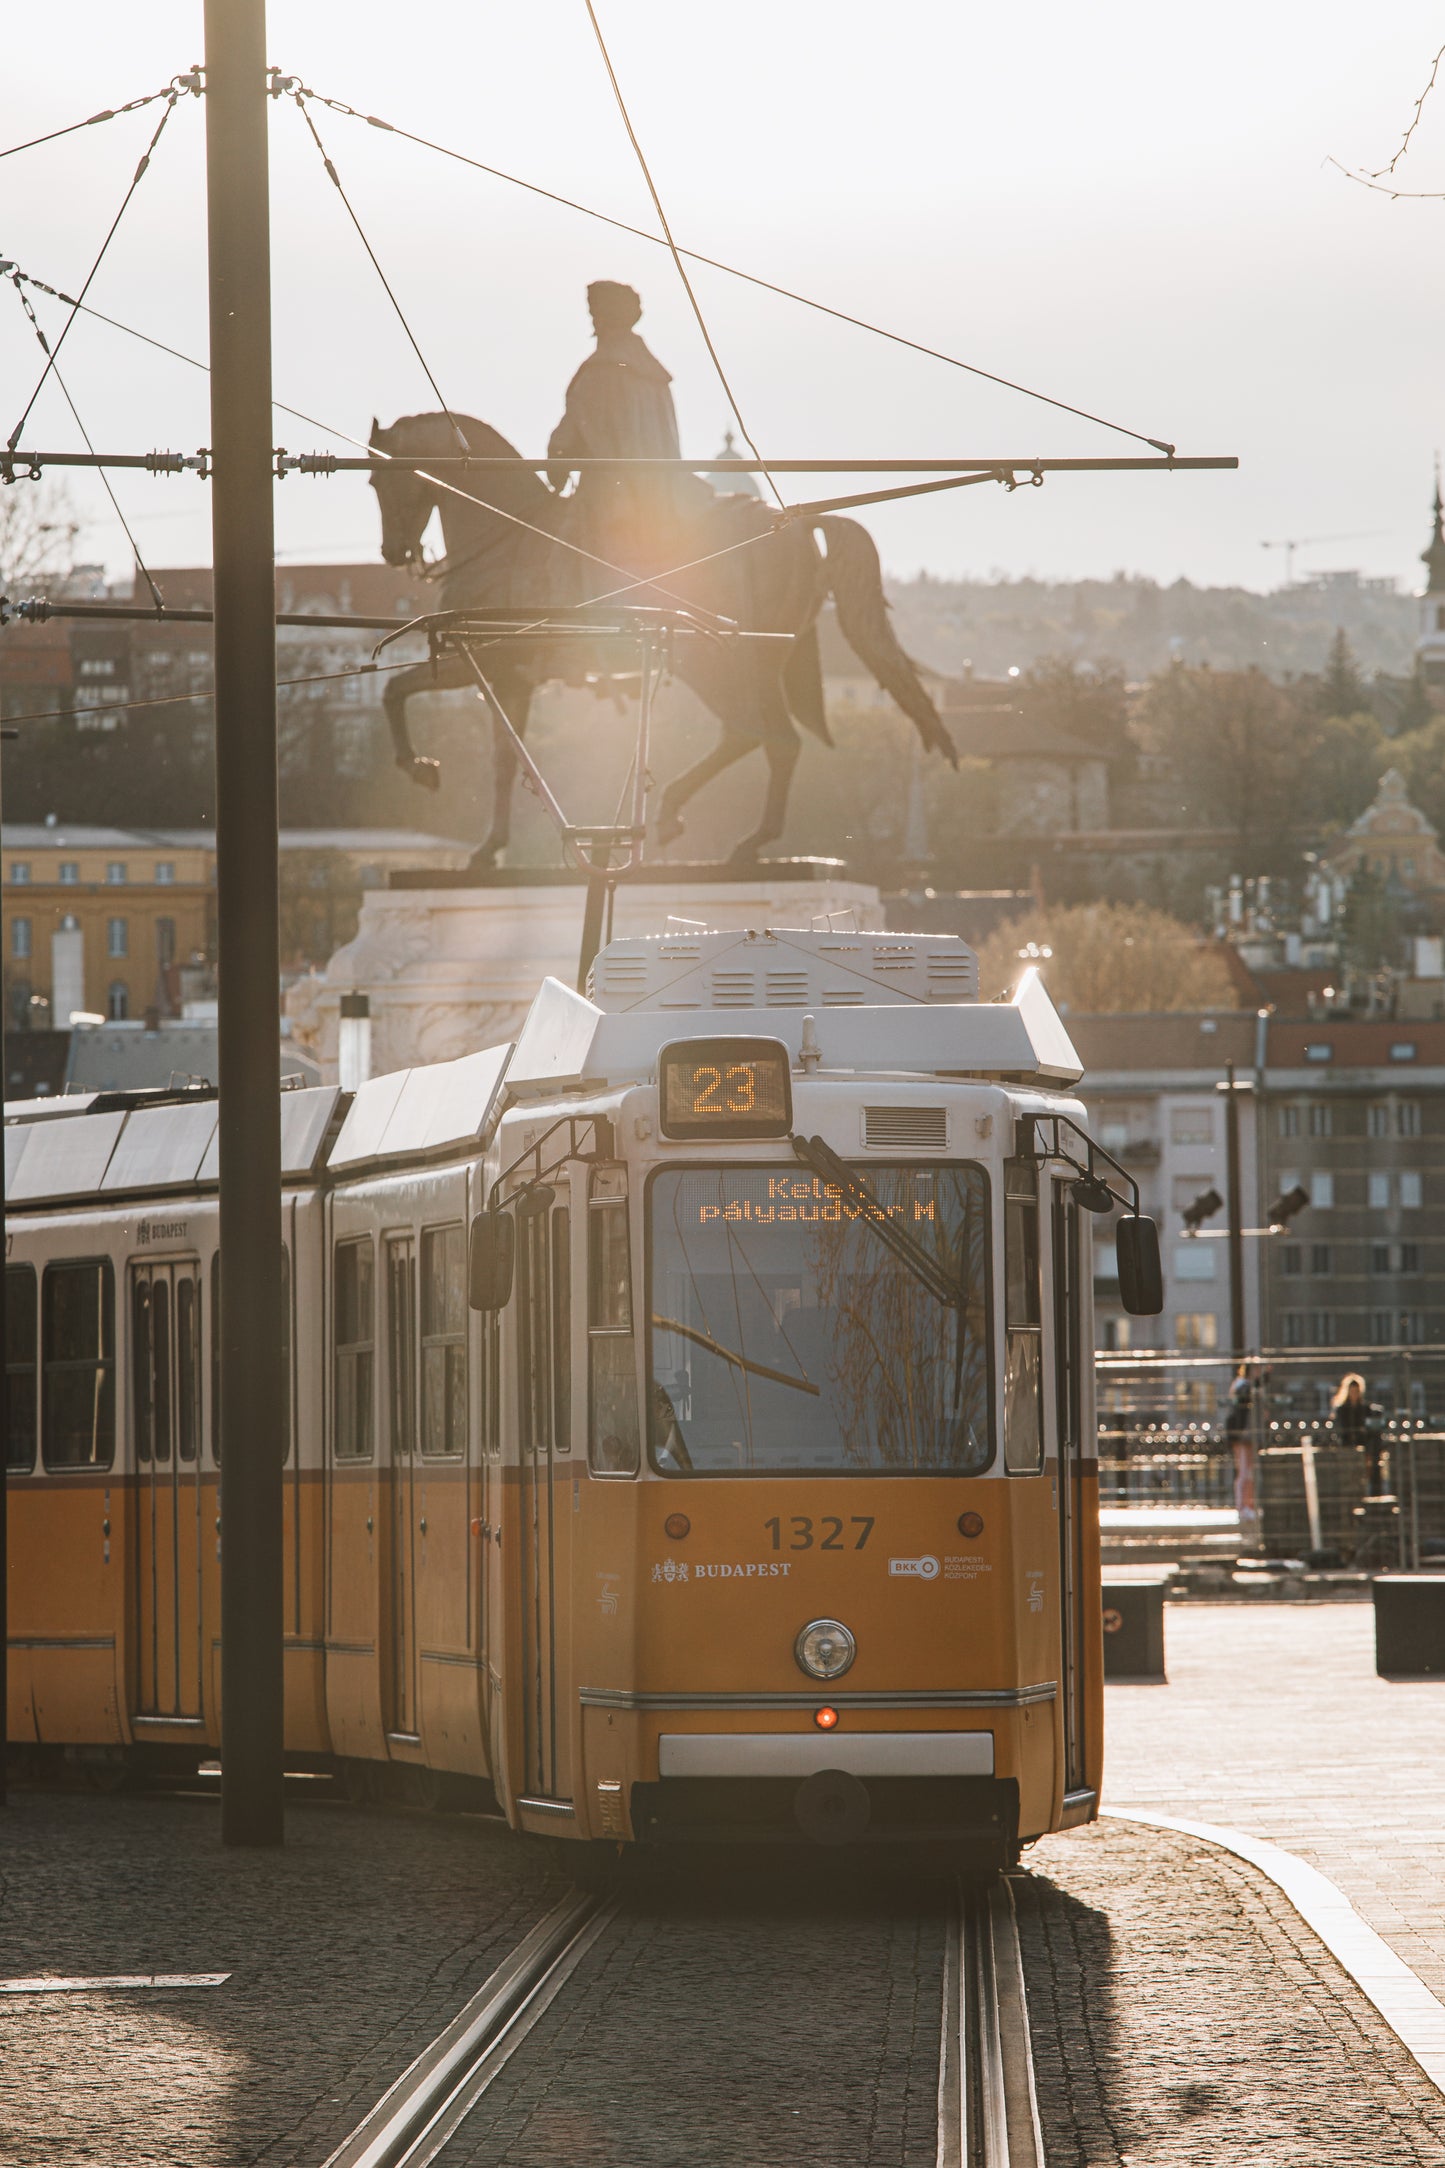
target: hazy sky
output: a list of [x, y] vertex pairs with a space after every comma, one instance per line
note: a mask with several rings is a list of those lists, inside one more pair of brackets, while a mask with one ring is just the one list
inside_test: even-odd
[[[1268, 587], [1283, 574], [1264, 537], [1342, 537], [1300, 554], [1300, 569], [1346, 564], [1416, 582], [1435, 446], [1445, 444], [1445, 204], [1392, 202], [1351, 185], [1325, 159], [1381, 166], [1395, 149], [1445, 22], [1424, 0], [1368, 10], [1342, 0], [1219, 0], [1206, 12], [1138, 0], [892, 0], [596, 1], [634, 118], [680, 240], [1193, 451], [1239, 453], [1239, 475], [1064, 479], [1008, 497], [992, 488], [867, 515], [890, 569], [948, 574], [1149, 575]], [[343, 117], [317, 113], [317, 123], [448, 399], [539, 453], [589, 338], [583, 291], [589, 277], [624, 277], [644, 293], [644, 334], [673, 371], [685, 450], [712, 453], [729, 417], [666, 253]], [[271, 1], [271, 58], [321, 91], [644, 226], [653, 220], [579, 0]], [[1097, 454], [1142, 447], [707, 271], [697, 289], [755, 439], [773, 456]], [[293, 106], [280, 105], [272, 123], [276, 395], [351, 432], [435, 404]], [[202, 55], [200, 5], [66, 0], [64, 7], [7, 10], [0, 143], [11, 143], [155, 87]], [[90, 293], [94, 305], [192, 354], [206, 352], [202, 109], [182, 102]], [[0, 253], [71, 293], [83, 279], [153, 126], [154, 108], [0, 163]], [[107, 448], [193, 448], [209, 438], [204, 376], [82, 318], [61, 363], [94, 442]], [[364, 481], [289, 479], [277, 492], [278, 549], [292, 558], [375, 555], [378, 526]], [[209, 561], [204, 486], [123, 475], [115, 484], [154, 563]], [[9, 289], [0, 293], [0, 440], [9, 435], [39, 370], [35, 341]], [[1445, 188], [1445, 83], [1400, 174], [1405, 186]], [[128, 552], [96, 484], [78, 481], [86, 554], [123, 571]], [[25, 432], [31, 445], [78, 449], [75, 426], [52, 385]], [[337, 443], [279, 415], [276, 440], [295, 450]], [[38, 300], [52, 335], [62, 312]]]

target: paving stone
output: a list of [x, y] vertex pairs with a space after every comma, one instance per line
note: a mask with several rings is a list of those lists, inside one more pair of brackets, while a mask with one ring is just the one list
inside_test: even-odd
[[1353, 1605], [1180, 1605], [1166, 1607], [1167, 1686], [1106, 1688], [1105, 1804], [1150, 1806], [1176, 1815], [1233, 1826], [1296, 1852], [1340, 1885], [1364, 1918], [1445, 2002], [1445, 1681], [1386, 1682], [1375, 1675], [1372, 1608]]
[[935, 2156], [944, 1910], [941, 1890], [829, 1882], [815, 1888], [740, 1876], [704, 1886], [685, 1884], [632, 1897], [440, 2158], [438, 2168], [542, 2168], [542, 2164], [586, 2161], [590, 2168], [790, 2168], [932, 2168]]
[[1014, 1885], [1035, 2049], [1036, 2079], [1049, 2168], [1223, 2168], [1235, 2162], [1278, 2168], [1387, 2168], [1445, 2160], [1445, 2102], [1371, 2006], [1267, 1878], [1217, 1848], [1182, 1835], [1109, 1822], [1040, 1841]]
[[522, 1844], [502, 1826], [476, 1817], [436, 1818], [322, 1805], [288, 1809], [284, 1850], [223, 1850], [214, 1801], [150, 1796], [101, 1798], [18, 1792], [0, 1816], [0, 1978], [230, 1971], [224, 1987], [4, 1997], [0, 2004], [0, 2163], [9, 2168], [97, 2163], [106, 2168], [228, 2168], [320, 2162], [564, 1889], [546, 1849]]

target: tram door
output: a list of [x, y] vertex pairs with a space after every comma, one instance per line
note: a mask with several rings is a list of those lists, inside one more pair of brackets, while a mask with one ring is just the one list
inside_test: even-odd
[[1054, 1339], [1056, 1367], [1060, 1573], [1061, 1667], [1065, 1761], [1065, 1793], [1081, 1788], [1086, 1782], [1085, 1735], [1082, 1488], [1081, 1474], [1084, 1366], [1093, 1356], [1083, 1345], [1082, 1274], [1084, 1268], [1080, 1213], [1068, 1183], [1054, 1183], [1053, 1236]]
[[572, 1493], [570, 1477], [570, 1288], [569, 1212], [566, 1205], [538, 1200], [542, 1208], [518, 1214], [517, 1290], [520, 1480], [520, 1637], [524, 1792], [544, 1799], [570, 1799], [570, 1576]]
[[136, 1714], [145, 1718], [200, 1719], [203, 1660], [200, 1369], [201, 1354], [199, 1266], [187, 1260], [132, 1265], [130, 1278], [132, 1410], [136, 1465]]
[[391, 1510], [391, 1692], [388, 1713], [388, 1730], [411, 1739], [419, 1733], [416, 1576], [418, 1500], [417, 1495], [416, 1258], [414, 1237], [407, 1235], [387, 1240], [386, 1254]]

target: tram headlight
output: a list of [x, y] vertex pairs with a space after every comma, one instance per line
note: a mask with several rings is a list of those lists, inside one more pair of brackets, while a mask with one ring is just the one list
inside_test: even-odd
[[856, 1647], [853, 1635], [844, 1625], [833, 1619], [817, 1619], [804, 1626], [795, 1640], [794, 1653], [799, 1667], [812, 1678], [831, 1681], [846, 1672], [854, 1661]]

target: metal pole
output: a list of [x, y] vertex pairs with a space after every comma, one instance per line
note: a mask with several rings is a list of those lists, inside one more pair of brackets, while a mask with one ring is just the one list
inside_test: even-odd
[[1245, 1316], [1238, 1095], [1233, 1061], [1226, 1064], [1226, 1156], [1229, 1272], [1232, 1351], [1237, 1361], [1247, 1352]]
[[284, 1431], [281, 1282], [278, 847], [267, 83], [264, 0], [205, 0], [205, 25], [213, 520], [219, 986], [222, 1539], [222, 1838], [227, 1844], [277, 1844], [283, 1837], [282, 1446]]

